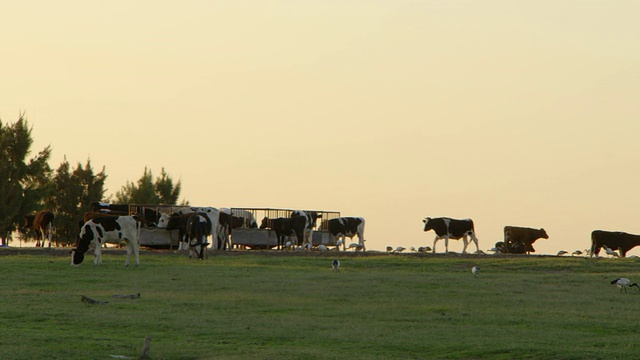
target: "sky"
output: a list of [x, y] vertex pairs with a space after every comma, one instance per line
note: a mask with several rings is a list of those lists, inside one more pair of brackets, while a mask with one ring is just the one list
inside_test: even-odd
[[[12, 124], [23, 111], [33, 129], [32, 156], [48, 145], [53, 149], [50, 164], [55, 170], [65, 158], [72, 164], [90, 162], [97, 172], [106, 167], [108, 195], [142, 176], [145, 166], [158, 176], [162, 168], [182, 184], [182, 198], [197, 206], [286, 208], [338, 211], [344, 216], [365, 217], [367, 249], [383, 250], [387, 246], [433, 246], [434, 232], [423, 233], [423, 217], [473, 218], [481, 250], [486, 250], [502, 239], [504, 225], [545, 228], [550, 238], [534, 243], [538, 255], [589, 248], [592, 229], [617, 230], [640, 234], [637, 204], [639, 198], [640, 70], [640, 1], [508, 1], [416, 0], [132, 1], [4, 1], [0, 5], [0, 120]], [[451, 241], [449, 250], [462, 251], [462, 241]]]

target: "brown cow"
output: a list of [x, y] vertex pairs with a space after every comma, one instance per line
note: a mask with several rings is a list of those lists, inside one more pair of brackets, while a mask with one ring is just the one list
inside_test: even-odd
[[54, 227], [53, 223], [55, 216], [50, 210], [46, 210], [37, 211], [35, 215], [31, 214], [24, 217], [25, 221], [25, 228], [34, 230], [36, 234], [36, 247], [44, 247], [45, 239], [49, 240], [49, 247], [51, 247], [52, 240]]

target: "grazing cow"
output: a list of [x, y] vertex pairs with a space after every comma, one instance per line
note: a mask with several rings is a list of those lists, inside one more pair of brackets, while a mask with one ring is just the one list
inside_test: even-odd
[[365, 220], [360, 217], [339, 217], [327, 221], [327, 227], [329, 232], [336, 237], [342, 237], [343, 250], [346, 250], [346, 245], [345, 237], [353, 238], [353, 236], [358, 235], [359, 243], [365, 250], [364, 241], [364, 232]]
[[546, 232], [543, 228], [539, 229], [527, 228], [528, 227], [505, 226], [504, 229], [504, 243], [501, 249], [502, 252], [506, 253], [521, 254], [535, 252], [535, 250], [532, 245], [537, 239], [547, 239], [549, 238]]
[[427, 217], [423, 221], [425, 224], [424, 231], [434, 230], [436, 234], [433, 246], [433, 252], [436, 253], [436, 244], [438, 240], [445, 239], [445, 251], [448, 252], [448, 243], [449, 239], [453, 239], [458, 240], [462, 238], [464, 245], [462, 253], [465, 253], [468, 245], [468, 235], [475, 244], [477, 249], [476, 251], [479, 251], [478, 240], [475, 234], [474, 225], [472, 219], [466, 219], [460, 220], [443, 217], [437, 218], [431, 218]]
[[72, 250], [72, 260], [71, 265], [77, 266], [83, 262], [86, 253], [93, 248], [95, 257], [94, 261], [94, 265], [102, 264], [101, 250], [101, 246], [106, 243], [119, 244], [125, 240], [127, 247], [127, 254], [125, 266], [129, 265], [132, 251], [135, 255], [136, 261], [136, 266], [139, 265], [139, 246], [138, 241], [140, 226], [140, 220], [135, 216], [119, 216], [115, 217], [100, 217], [91, 219], [84, 224], [78, 237], [76, 248]]
[[42, 210], [35, 213], [35, 215], [31, 214], [24, 217], [25, 221], [25, 228], [34, 230], [36, 234], [36, 247], [44, 247], [45, 240], [49, 240], [49, 247], [51, 247], [53, 233], [54, 227], [53, 222], [55, 218], [54, 214], [48, 210]]
[[594, 230], [591, 235], [592, 243], [590, 256], [598, 256], [598, 255], [602, 247], [607, 247], [613, 250], [620, 250], [621, 257], [625, 257], [627, 252], [636, 246], [640, 245], [640, 235], [636, 235], [618, 231], [614, 232], [599, 230]]
[[[293, 219], [298, 218], [304, 220], [304, 225], [303, 234], [302, 238], [298, 237], [298, 245], [301, 246], [308, 244], [312, 246], [313, 233], [318, 218], [322, 218], [320, 213], [313, 211], [296, 210], [292, 212], [291, 217]], [[297, 220], [294, 222], [301, 221], [303, 220]]]
[[298, 245], [300, 245], [300, 240], [303, 236], [306, 223], [303, 217], [281, 218], [271, 219], [266, 217], [261, 221], [260, 229], [273, 229], [278, 240], [277, 248], [282, 250], [284, 243], [285, 237], [296, 236]]

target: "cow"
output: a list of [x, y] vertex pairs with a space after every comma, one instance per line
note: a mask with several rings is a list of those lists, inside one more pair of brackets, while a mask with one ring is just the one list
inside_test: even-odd
[[24, 216], [25, 222], [24, 227], [27, 229], [33, 229], [36, 234], [36, 247], [44, 247], [45, 240], [49, 240], [49, 247], [51, 247], [52, 240], [54, 228], [53, 222], [55, 218], [54, 214], [49, 210], [42, 210], [32, 214]]
[[428, 218], [423, 219], [424, 225], [424, 231], [434, 230], [436, 234], [432, 251], [436, 253], [436, 244], [438, 240], [445, 239], [445, 251], [448, 252], [448, 243], [449, 239], [453, 239], [458, 240], [462, 238], [464, 245], [462, 253], [465, 253], [468, 245], [467, 237], [470, 237], [475, 244], [477, 249], [476, 252], [479, 251], [478, 240], [475, 234], [474, 225], [472, 219], [453, 219], [445, 217], [435, 218]]
[[346, 250], [346, 237], [353, 238], [353, 236], [358, 235], [359, 243], [365, 250], [364, 241], [364, 230], [365, 222], [364, 218], [358, 217], [338, 217], [327, 221], [327, 227], [329, 232], [335, 237], [342, 237], [343, 251]]
[[[189, 213], [181, 214], [175, 213], [170, 215], [162, 227], [169, 231], [176, 230], [178, 231], [179, 245], [177, 250], [188, 250], [188, 235], [187, 224], [192, 215], [196, 213], [190, 211]], [[161, 217], [161, 221], [165, 222], [164, 221], [165, 217]]]
[[161, 214], [160, 218], [158, 219], [157, 228], [167, 228], [168, 220], [174, 215], [182, 215], [193, 212], [199, 212], [208, 218], [211, 223], [211, 230], [210, 234], [214, 243], [213, 249], [215, 250], [218, 246], [217, 244], [218, 234], [220, 230], [219, 225], [219, 215], [220, 211], [218, 209], [211, 207], [188, 207], [180, 210], [173, 214]]
[[76, 246], [71, 253], [72, 260], [70, 265], [77, 266], [83, 262], [85, 255], [89, 250], [94, 249], [94, 265], [98, 265], [102, 264], [101, 249], [102, 244], [108, 243], [119, 244], [124, 241], [127, 246], [127, 254], [125, 266], [130, 264], [131, 253], [133, 252], [136, 260], [135, 264], [139, 266], [139, 246], [138, 242], [140, 227], [140, 222], [138, 216], [118, 216], [114, 217], [100, 217], [91, 219], [84, 224], [78, 236]]
[[537, 229], [524, 227], [510, 226], [504, 226], [504, 242], [501, 249], [502, 253], [524, 254], [525, 253], [536, 252], [532, 245], [537, 239], [547, 239], [549, 238], [546, 232], [543, 228]]
[[[312, 246], [313, 234], [314, 229], [316, 226], [317, 219], [321, 218], [321, 214], [315, 211], [296, 210], [291, 213], [291, 218], [299, 218], [304, 220], [304, 224], [303, 234], [302, 238], [298, 237], [298, 246], [305, 246], [306, 244], [310, 244], [307, 246]], [[303, 221], [301, 220], [295, 220], [298, 221]]]
[[246, 223], [245, 218], [232, 215], [229, 213], [220, 210], [219, 217], [219, 228], [217, 234], [217, 250], [226, 250], [227, 248], [231, 249], [230, 235], [232, 234], [232, 230], [244, 227]]
[[[246, 228], [257, 229], [258, 227], [255, 217], [251, 211], [241, 209], [237, 209], [221, 208], [219, 212], [229, 214], [235, 217], [239, 217], [243, 219], [243, 223], [240, 227]], [[233, 228], [238, 228], [237, 226]]]
[[298, 246], [304, 234], [306, 222], [303, 217], [278, 218], [272, 219], [266, 217], [261, 221], [260, 229], [271, 229], [275, 232], [277, 239], [277, 248], [282, 250], [285, 237], [296, 236]]
[[189, 257], [196, 257], [201, 260], [207, 257], [206, 251], [208, 244], [206, 241], [207, 236], [211, 234], [211, 229], [212, 225], [210, 220], [204, 213], [198, 212], [187, 214], [189, 217], [186, 224], [186, 237], [188, 244], [190, 254]]
[[590, 257], [595, 255], [597, 257], [602, 247], [607, 247], [613, 250], [620, 250], [620, 257], [625, 257], [627, 252], [636, 246], [640, 245], [640, 235], [629, 234], [629, 233], [618, 231], [613, 232], [601, 230], [594, 230], [591, 234], [592, 244], [590, 253]]

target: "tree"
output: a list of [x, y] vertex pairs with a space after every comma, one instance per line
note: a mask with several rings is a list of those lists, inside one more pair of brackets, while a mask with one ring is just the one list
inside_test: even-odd
[[29, 126], [24, 114], [20, 114], [17, 122], [4, 126], [0, 119], [0, 205], [0, 236], [3, 245], [7, 245], [7, 239], [10, 235], [22, 221], [22, 216], [38, 207], [42, 202], [42, 196], [47, 192], [47, 184], [51, 171], [48, 162], [51, 152], [49, 145], [27, 162], [26, 158], [30, 152], [33, 141], [31, 135], [32, 130]]
[[89, 159], [84, 167], [79, 162], [76, 168], [72, 171], [69, 163], [65, 158], [56, 171], [51, 181], [53, 190], [51, 195], [48, 199], [48, 204], [56, 216], [56, 233], [58, 240], [68, 244], [74, 242], [79, 232], [79, 221], [82, 219], [85, 212], [90, 210], [90, 204], [94, 201], [102, 201], [105, 193], [104, 184], [107, 177], [104, 167], [100, 173], [94, 174], [90, 161]]
[[172, 178], [166, 172], [163, 167], [160, 177], [154, 181], [151, 170], [145, 167], [142, 177], [138, 180], [136, 184], [129, 182], [118, 191], [115, 195], [117, 203], [126, 204], [139, 204], [162, 205], [174, 205], [177, 203], [181, 189], [181, 185], [180, 181], [174, 185]]

